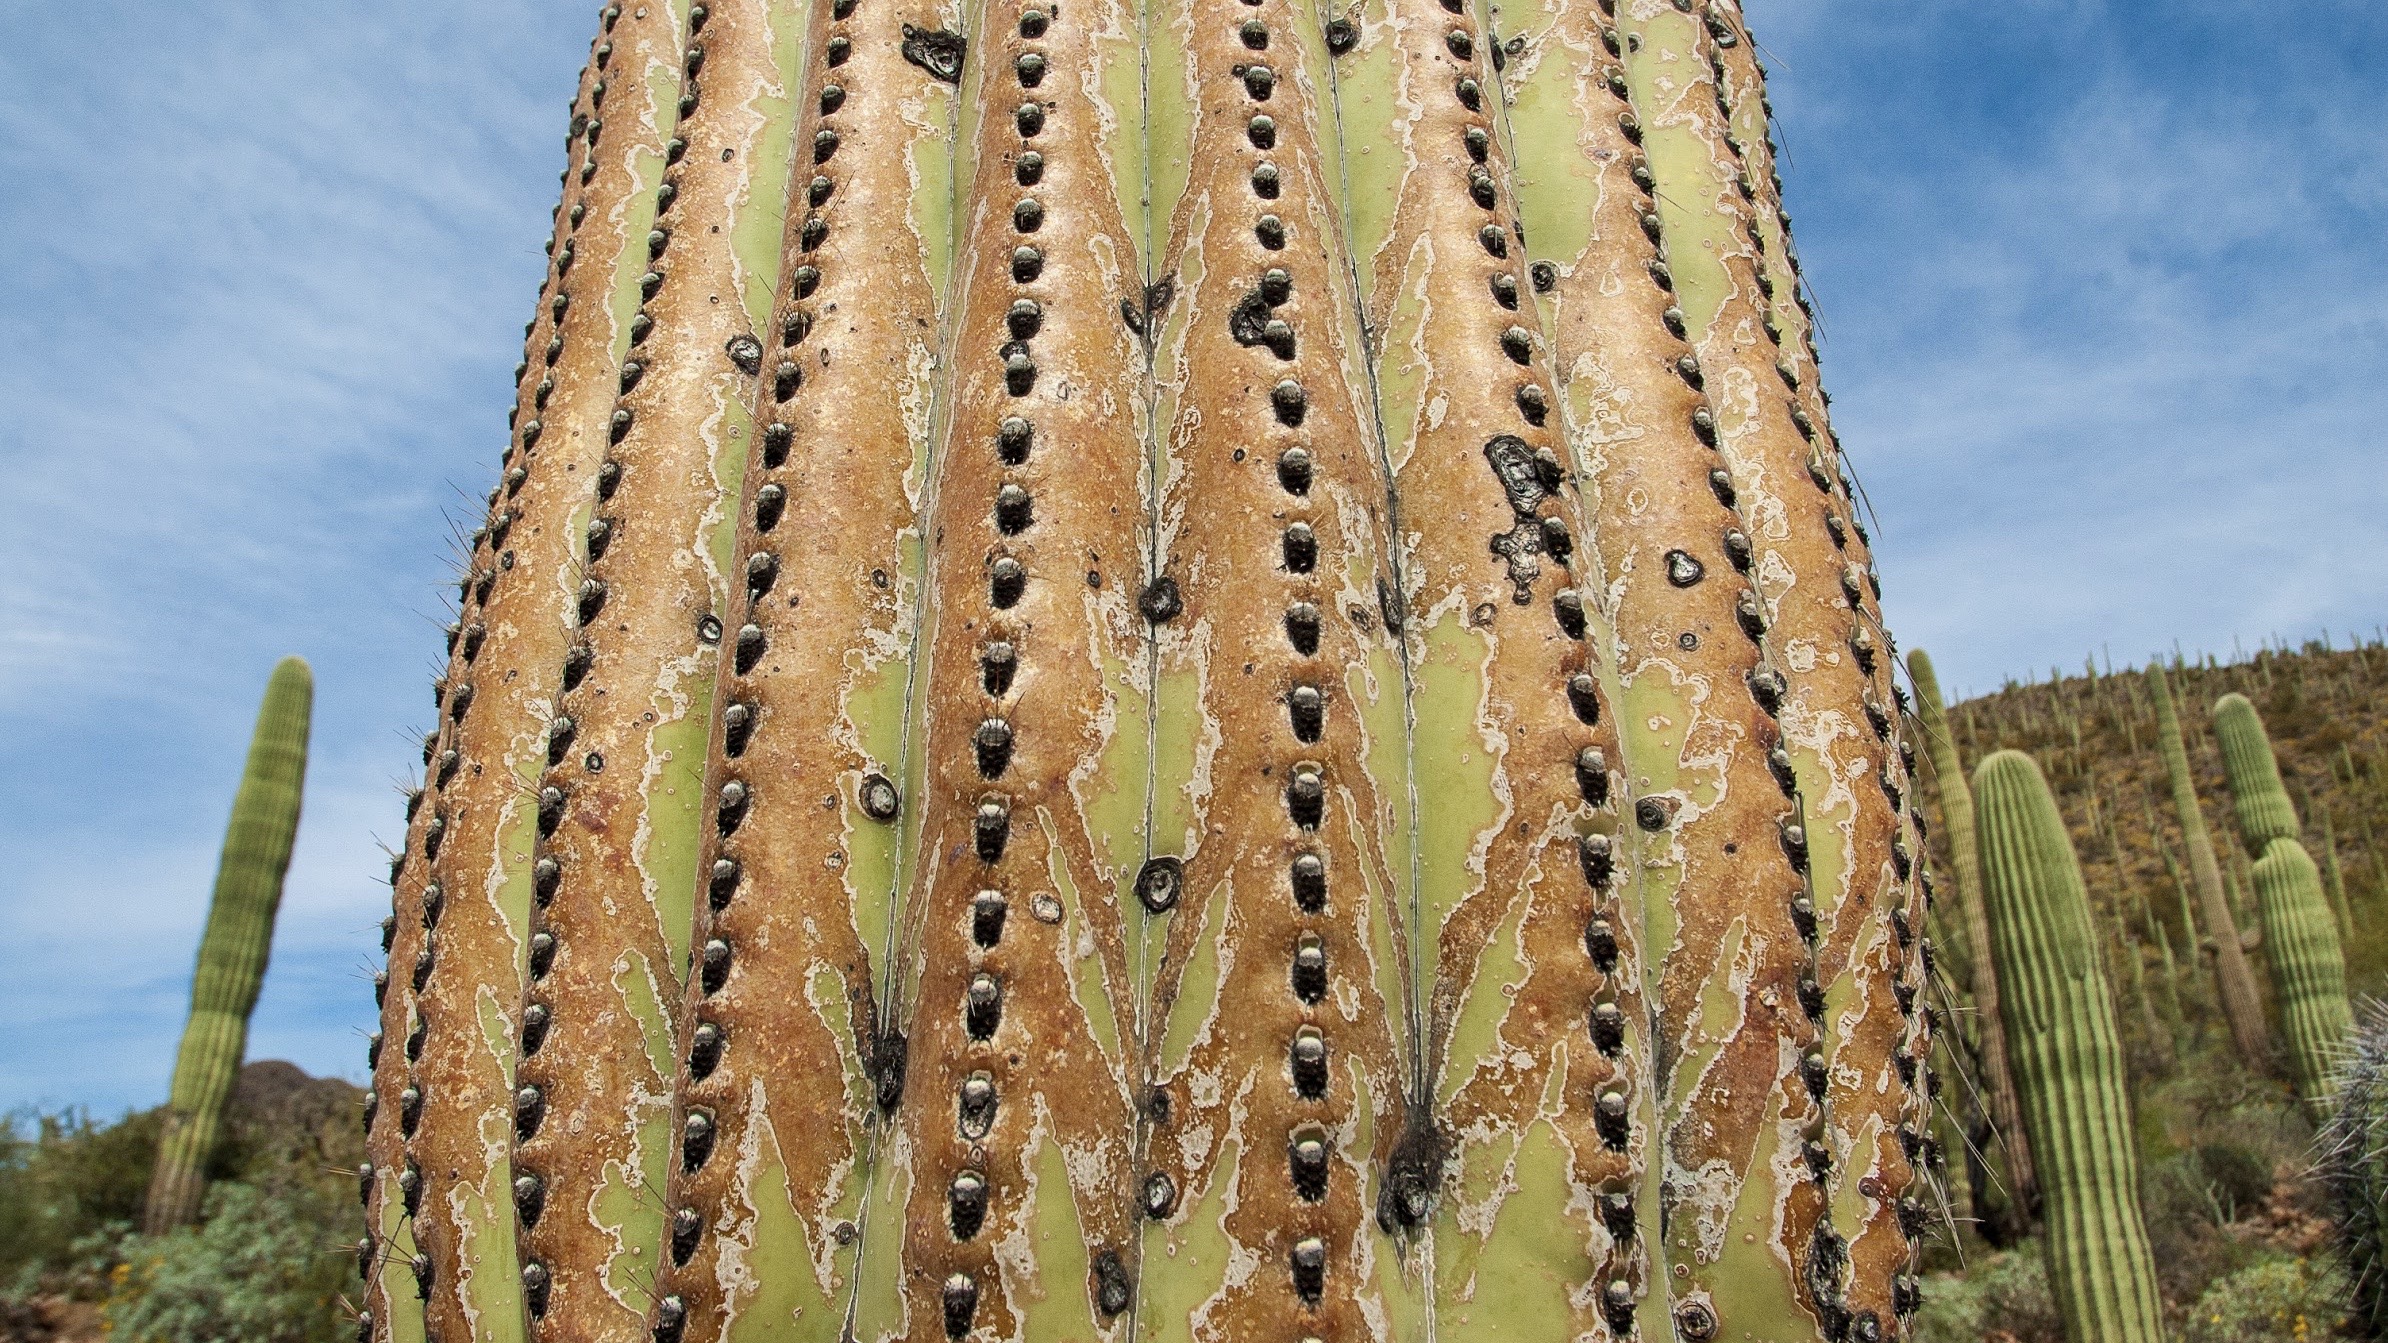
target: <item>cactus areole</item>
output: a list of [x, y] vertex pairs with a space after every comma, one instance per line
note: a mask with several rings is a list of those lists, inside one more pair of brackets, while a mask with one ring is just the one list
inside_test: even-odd
[[1283, 0], [713, 0], [606, 9], [573, 106], [565, 184], [487, 523], [475, 534], [395, 891], [367, 1132], [364, 1340], [1486, 1338], [1883, 1339], [1905, 1334], [1931, 1214], [1931, 1034], [1914, 765], [1873, 568], [1816, 377], [1808, 304], [1781, 208], [1755, 47], [1732, 4], [1540, 0], [1506, 37], [1461, 0], [1369, 0], [1335, 13]]

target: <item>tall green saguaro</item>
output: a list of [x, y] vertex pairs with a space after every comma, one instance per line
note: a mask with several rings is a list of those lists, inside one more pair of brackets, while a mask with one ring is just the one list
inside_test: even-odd
[[1990, 952], [1991, 937], [1976, 838], [1974, 802], [1957, 746], [1947, 724], [1943, 698], [1930, 657], [1919, 648], [1907, 656], [1919, 716], [1951, 850], [1958, 895], [1957, 916], [1968, 948], [1971, 977], [1968, 987], [1977, 1010], [1988, 1104], [2004, 1144], [2010, 1197], [2020, 1209], [2028, 1208], [2035, 1195], [2036, 1179], [2013, 1076], [2008, 1061], [1997, 964]]
[[231, 816], [193, 985], [191, 1014], [182, 1039], [172, 1083], [170, 1109], [147, 1199], [143, 1230], [156, 1235], [193, 1220], [204, 1190], [204, 1167], [219, 1134], [222, 1111], [244, 1056], [248, 1023], [267, 966], [275, 920], [299, 820], [311, 717], [313, 681], [307, 662], [291, 656], [278, 663], [269, 680]]
[[2318, 869], [2298, 838], [2301, 828], [2259, 714], [2245, 697], [2234, 693], [2217, 700], [2213, 720], [2245, 846], [2255, 856], [2250, 879], [2264, 929], [2263, 949], [2273, 974], [2291, 1073], [2300, 1096], [2319, 1101], [2329, 1092], [2342, 1044], [2352, 1025], [2341, 942]]
[[2241, 1055], [2252, 1062], [2269, 1058], [2272, 1047], [2255, 982], [2246, 960], [2205, 819], [2198, 802], [2171, 689], [2161, 665], [2150, 664], [2146, 677], [2156, 705], [2159, 747], [2164, 760], [2198, 899], [2214, 949], [2214, 971], [2224, 1014]]
[[2006, 988], [2001, 1007], [2041, 1181], [2049, 1278], [2070, 1338], [2082, 1343], [2151, 1343], [2164, 1337], [2152, 1259], [2137, 1200], [2137, 1155], [2110, 988], [2102, 971], [2081, 872], [2060, 813], [2034, 760], [2012, 750], [1994, 753], [1977, 768], [1973, 783], [1980, 810], [1980, 853], [1991, 926], [1991, 950]]

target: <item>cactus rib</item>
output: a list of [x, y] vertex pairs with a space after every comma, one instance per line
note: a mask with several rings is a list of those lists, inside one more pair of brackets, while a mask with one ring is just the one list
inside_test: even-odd
[[778, 276], [780, 221], [787, 215], [793, 104], [783, 68], [799, 17], [755, 0], [712, 0], [682, 62], [680, 117], [666, 152], [670, 197], [645, 241], [644, 320], [624, 360], [599, 496], [585, 531], [589, 560], [577, 596], [579, 670], [568, 673], [549, 730], [534, 854], [531, 937], [549, 939], [533, 959], [521, 1026], [517, 1094], [537, 1093], [537, 1121], [518, 1109], [513, 1178], [526, 1307], [545, 1338], [634, 1340], [643, 1337], [663, 1235], [674, 1060], [695, 1045], [675, 1031], [689, 949], [704, 770], [728, 545], [737, 524], [723, 482], [738, 479], [753, 432], [746, 405], [763, 364], [768, 297]]

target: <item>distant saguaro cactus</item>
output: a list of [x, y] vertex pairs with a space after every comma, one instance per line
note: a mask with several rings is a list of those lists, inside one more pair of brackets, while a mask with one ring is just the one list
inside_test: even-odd
[[2200, 807], [2169, 682], [2161, 666], [2152, 662], [2145, 675], [2155, 702], [2159, 748], [2165, 762], [2177, 816], [2183, 832], [2189, 868], [2214, 953], [2213, 968], [2223, 1011], [2243, 1060], [2260, 1069], [2272, 1055], [2272, 1039], [2264, 1018], [2261, 1000], [2242, 945], [2203, 812]]
[[2330, 1089], [2341, 1043], [2352, 1024], [2338, 924], [2323, 887], [2320, 872], [2300, 841], [2301, 824], [2281, 779], [2273, 749], [2257, 711], [2245, 697], [2234, 693], [2217, 700], [2213, 719], [2246, 848], [2254, 856], [2250, 883], [2263, 927], [2262, 948], [2272, 972], [2292, 1078], [2301, 1097], [2319, 1101]]
[[204, 1166], [219, 1136], [223, 1108], [243, 1061], [248, 1025], [267, 965], [276, 917], [299, 820], [310, 728], [313, 682], [307, 662], [291, 656], [275, 666], [261, 706], [223, 849], [192, 990], [192, 1006], [174, 1071], [167, 1124], [161, 1139], [143, 1221], [144, 1231], [159, 1235], [196, 1217], [204, 1190]]
[[2080, 869], [2060, 812], [2034, 760], [2010, 749], [1992, 754], [1974, 773], [1982, 862], [1992, 925], [1992, 950], [2000, 965], [2007, 1036], [2041, 1178], [2049, 1278], [2071, 1338], [2087, 1343], [2155, 1343], [2163, 1338], [2160, 1296], [2138, 1200], [2138, 1163], [2119, 1040]]

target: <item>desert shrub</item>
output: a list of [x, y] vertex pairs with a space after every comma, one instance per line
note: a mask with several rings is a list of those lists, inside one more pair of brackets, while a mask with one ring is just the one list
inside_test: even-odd
[[1935, 1274], [1925, 1282], [1924, 1304], [1914, 1323], [1915, 1343], [1978, 1343], [1991, 1329], [2001, 1330], [2017, 1343], [2065, 1343], [2063, 1327], [2048, 1286], [2042, 1252], [2037, 1241], [2024, 1241], [2012, 1249], [1977, 1258], [1963, 1274]]
[[122, 1343], [310, 1343], [338, 1336], [345, 1313], [340, 1294], [351, 1280], [354, 1258], [338, 1252], [338, 1240], [355, 1219], [353, 1212], [310, 1181], [273, 1180], [261, 1185], [222, 1183], [210, 1189], [201, 1226], [128, 1242], [106, 1308], [110, 1339]]
[[36, 1290], [59, 1291], [67, 1287], [53, 1279], [87, 1257], [92, 1239], [112, 1227], [138, 1220], [163, 1116], [158, 1112], [135, 1113], [114, 1124], [96, 1122], [85, 1112], [42, 1114], [22, 1112], [0, 1117], [0, 1225], [0, 1293], [16, 1297]]
[[2340, 1320], [2339, 1285], [2333, 1272], [2311, 1259], [2282, 1255], [2269, 1255], [2212, 1282], [2187, 1310], [2180, 1332], [2181, 1343], [2299, 1343], [2333, 1337]]

